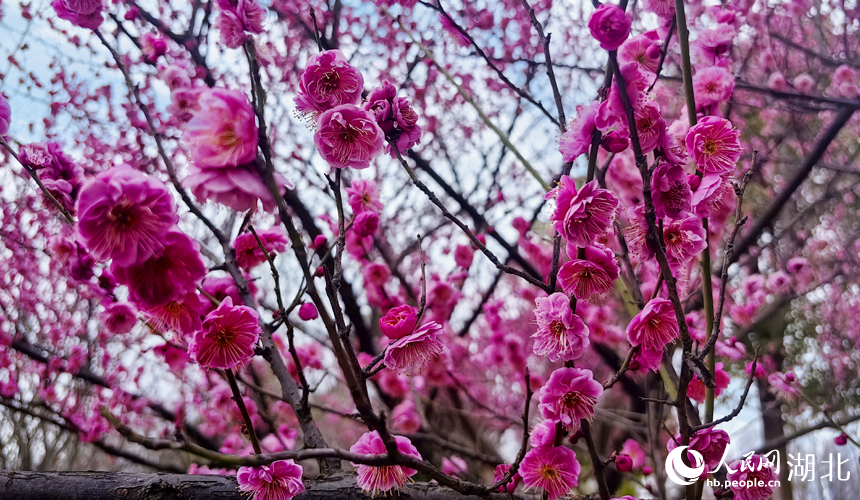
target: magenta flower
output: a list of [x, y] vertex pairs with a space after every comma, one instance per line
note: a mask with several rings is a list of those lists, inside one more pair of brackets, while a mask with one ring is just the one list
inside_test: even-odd
[[252, 500], [289, 500], [305, 490], [302, 480], [303, 467], [292, 460], [278, 460], [270, 464], [257, 467], [240, 467], [237, 474], [237, 479], [239, 486], [239, 490], [253, 494]]
[[51, 4], [60, 18], [68, 21], [77, 26], [87, 29], [97, 30], [103, 21], [103, 4], [102, 0], [54, 0]]
[[661, 53], [661, 48], [659, 38], [656, 31], [650, 31], [641, 35], [631, 38], [624, 43], [618, 51], [617, 57], [620, 65], [631, 63], [635, 63], [642, 69], [651, 73], [656, 73]]
[[600, 43], [601, 48], [612, 51], [618, 49], [629, 36], [632, 22], [622, 9], [615, 5], [605, 3], [596, 9], [589, 19], [588, 26], [592, 36]]
[[577, 106], [577, 116], [569, 125], [566, 130], [561, 136], [559, 142], [559, 151], [564, 162], [571, 162], [577, 159], [581, 155], [589, 150], [592, 140], [592, 134], [595, 128], [595, 118], [599, 104], [599, 102], [595, 102], [587, 106]]
[[[240, 267], [247, 271], [249, 271], [267, 260], [265, 255], [253, 233], [248, 232], [237, 237], [233, 244], [237, 262]], [[274, 227], [267, 230], [257, 231], [257, 235], [268, 253], [280, 253], [285, 251], [289, 247], [289, 242], [286, 235], [279, 228]]]
[[385, 367], [407, 375], [413, 375], [421, 371], [430, 361], [438, 356], [443, 352], [444, 346], [437, 338], [438, 333], [442, 330], [442, 326], [431, 320], [410, 334], [402, 337], [391, 343], [386, 350], [384, 359]]
[[200, 109], [186, 125], [184, 139], [189, 145], [189, 152], [197, 168], [234, 167], [253, 161], [257, 157], [258, 131], [254, 112], [244, 93], [240, 91], [221, 88], [212, 88], [202, 92], [199, 97]]
[[673, 0], [644, 0], [643, 4], [644, 6], [644, 10], [648, 12], [652, 12], [663, 18], [670, 18], [675, 16], [675, 5]]
[[[727, 388], [730, 381], [730, 376], [723, 368], [723, 362], [717, 362], [715, 368], [714, 378], [715, 386], [715, 395], [719, 396], [725, 388]], [[687, 393], [690, 398], [700, 403], [705, 402], [706, 389], [705, 384], [695, 375], [689, 384]]]
[[[698, 452], [702, 455], [706, 467], [702, 475], [705, 476], [711, 471], [715, 470], [719, 465], [725, 452], [726, 448], [730, 443], [730, 438], [726, 432], [712, 428], [708, 428], [696, 432], [690, 437], [689, 448]], [[667, 450], [671, 451], [676, 448], [681, 439], [681, 434], [676, 434], [673, 439], [669, 439], [667, 443]], [[690, 463], [695, 463], [692, 459]]]
[[[522, 481], [522, 477], [518, 472], [511, 477], [511, 481], [505, 485], [499, 487], [499, 491], [511, 494], [515, 491], [518, 485]], [[511, 464], [499, 464], [494, 469], [494, 482], [497, 482], [503, 479], [507, 475], [511, 468]]]
[[341, 105], [324, 112], [319, 118], [319, 127], [314, 136], [314, 141], [322, 157], [334, 168], [343, 168], [350, 167], [358, 169], [363, 169], [369, 167], [371, 161], [383, 152], [384, 137], [382, 131], [368, 112], [354, 105]]
[[0, 136], [5, 138], [9, 132], [11, 121], [11, 107], [8, 100], [4, 94], [0, 93]]
[[642, 371], [646, 372], [650, 370], [655, 372], [659, 371], [663, 357], [663, 349], [650, 349], [640, 346], [641, 348], [635, 352], [630, 364], [630, 369], [636, 371]]
[[701, 220], [695, 217], [689, 215], [681, 219], [671, 219], [669, 224], [664, 224], [663, 238], [665, 243], [667, 256], [672, 264], [679, 265], [684, 264], [699, 254], [706, 248], [707, 244], [706, 235], [702, 225]]
[[668, 299], [656, 298], [649, 301], [645, 306], [631, 321], [627, 327], [627, 335], [631, 345], [636, 346], [642, 345], [646, 349], [654, 351], [662, 351], [663, 347], [674, 339], [678, 337], [679, 329], [677, 319], [672, 304]]
[[[361, 489], [374, 495], [403, 489], [409, 478], [417, 473], [416, 470], [403, 466], [372, 466], [360, 464], [353, 464], [358, 474], [357, 483]], [[350, 447], [350, 452], [363, 455], [387, 455], [386, 447], [377, 431], [371, 431], [362, 435], [357, 442]], [[423, 459], [419, 453], [408, 438], [401, 436], [394, 436], [398, 451], [403, 455]]]
[[578, 486], [578, 477], [581, 471], [581, 467], [573, 450], [563, 446], [558, 446], [546, 449], [539, 448], [530, 450], [524, 457], [520, 466], [520, 472], [525, 488], [538, 488], [546, 492], [548, 500], [555, 500], [568, 494], [574, 486]]
[[456, 476], [468, 472], [468, 465], [462, 458], [454, 455], [450, 457], [443, 457], [441, 465], [442, 472], [447, 475]]
[[[642, 152], [646, 154], [652, 151], [660, 144], [664, 134], [666, 126], [657, 103], [651, 99], [644, 99], [634, 108], [634, 118]], [[629, 123], [626, 117], [619, 121], [620, 128], [629, 133]]]
[[730, 469], [736, 471], [727, 473], [727, 480], [732, 482], [730, 488], [735, 496], [735, 500], [767, 500], [774, 494], [773, 482], [779, 478], [772, 463], [765, 457], [758, 455], [752, 455], [745, 459], [739, 460], [730, 465]]
[[221, 41], [230, 48], [237, 48], [250, 38], [245, 32], [258, 34], [263, 32], [263, 24], [266, 14], [265, 10], [257, 0], [218, 0], [218, 5], [221, 10], [217, 23], [219, 29], [221, 33]]
[[695, 175], [688, 176], [688, 182], [693, 190], [691, 200], [693, 208], [694, 214], [699, 217], [710, 217], [719, 212], [725, 197], [733, 193], [730, 183], [720, 175], [712, 174], [706, 175], [701, 178]]
[[701, 69], [694, 75], [693, 80], [694, 94], [696, 99], [696, 104], [699, 108], [716, 104], [720, 104], [728, 101], [732, 94], [735, 85], [734, 78], [728, 70], [720, 66], [713, 66], [703, 69]]
[[151, 33], [144, 33], [140, 38], [141, 48], [141, 52], [147, 60], [154, 63], [160, 57], [167, 52], [167, 44], [164, 39]]
[[299, 309], [298, 314], [301, 320], [305, 321], [309, 321], [315, 319], [319, 317], [319, 313], [314, 304], [310, 302], [306, 302], [301, 305]]
[[561, 360], [567, 361], [579, 358], [590, 344], [588, 337], [589, 330], [581, 318], [572, 312], [567, 296], [561, 293], [555, 293], [547, 297], [540, 297], [536, 299], [535, 315], [538, 327], [536, 333], [532, 336], [535, 340], [533, 348], [535, 354], [539, 356], [546, 356], [553, 362]]
[[192, 335], [202, 327], [201, 314], [204, 310], [204, 303], [196, 292], [187, 293], [178, 299], [172, 300], [162, 304], [144, 307], [143, 310], [153, 327], [160, 332], [177, 332], [183, 335]]
[[135, 308], [130, 303], [120, 302], [112, 302], [104, 306], [106, 307], [99, 315], [99, 319], [108, 332], [119, 335], [129, 333], [137, 322], [137, 316]]
[[241, 305], [234, 306], [232, 298], [226, 297], [216, 309], [208, 314], [202, 324], [202, 328], [194, 336], [189, 346], [189, 353], [196, 362], [203, 368], [217, 368], [230, 369], [247, 364], [254, 355], [254, 348], [258, 341], [261, 329], [257, 312], [249, 307]]
[[295, 100], [298, 112], [307, 113], [321, 113], [343, 104], [356, 104], [360, 101], [364, 83], [362, 74], [354, 67], [349, 64], [340, 50], [329, 50], [310, 57], [299, 84], [300, 90]]
[[[241, 212], [247, 211], [257, 207], [258, 200], [266, 212], [273, 212], [277, 209], [276, 201], [252, 164], [235, 168], [198, 168], [191, 165], [188, 176], [182, 181], [200, 202], [211, 200]], [[282, 194], [288, 189], [293, 189], [294, 185], [280, 174], [274, 172], [275, 182], [281, 189]]]
[[590, 419], [595, 413], [594, 408], [599, 397], [603, 391], [602, 385], [593, 379], [593, 374], [590, 370], [577, 368], [559, 368], [554, 371], [545, 385], [541, 388], [539, 408], [541, 415], [548, 420], [562, 423], [569, 432], [578, 428], [582, 419]]
[[590, 245], [595, 240], [607, 234], [612, 226], [617, 215], [619, 200], [608, 190], [599, 188], [596, 180], [590, 182], [577, 191], [574, 181], [569, 176], [562, 176], [559, 186], [547, 196], [556, 196], [556, 208], [551, 218], [557, 230], [568, 239], [569, 243], [582, 247]]
[[692, 193], [686, 175], [682, 166], [661, 160], [653, 172], [651, 182], [652, 198], [657, 219], [667, 217], [676, 219], [691, 211]]
[[[81, 185], [84, 181], [84, 172], [80, 166], [63, 153], [61, 144], [54, 142], [48, 142], [44, 144], [36, 144], [24, 145], [19, 148], [18, 159], [22, 164], [38, 172], [39, 177], [45, 187], [65, 209], [72, 213], [75, 213], [75, 205]], [[46, 206], [52, 209], [53, 205], [46, 202]]]
[[365, 211], [373, 211], [378, 213], [383, 209], [383, 205], [380, 200], [377, 185], [374, 181], [358, 179], [352, 182], [350, 187], [346, 188], [346, 192], [348, 196], [348, 203], [355, 215]]
[[587, 300], [610, 291], [619, 275], [619, 269], [612, 251], [598, 244], [585, 246], [585, 259], [577, 259], [575, 250], [570, 258], [574, 259], [562, 265], [558, 272], [558, 280], [565, 292], [581, 300]]
[[556, 422], [548, 420], [542, 420], [532, 428], [529, 438], [529, 443], [532, 448], [542, 448], [547, 449], [555, 446], [557, 430]]
[[198, 283], [206, 273], [206, 268], [201, 258], [198, 244], [188, 236], [176, 230], [171, 230], [162, 237], [163, 250], [158, 254], [142, 262], [129, 267], [120, 266], [115, 260], [110, 268], [118, 281], [128, 286], [130, 299], [137, 304], [144, 306], [153, 306], [162, 305], [182, 297], [187, 293], [194, 292]]
[[383, 334], [390, 339], [395, 340], [410, 334], [414, 331], [417, 323], [417, 310], [413, 307], [407, 304], [403, 304], [389, 310], [379, 321], [380, 328]]
[[688, 131], [686, 138], [687, 150], [692, 156], [698, 169], [705, 174], [726, 174], [734, 171], [736, 163], [740, 158], [742, 150], [738, 131], [733, 129], [730, 121], [716, 116], [706, 116]]
[[[413, 109], [409, 100], [401, 97], [396, 96], [396, 89], [387, 79], [381, 87], [371, 92], [365, 105], [364, 109], [373, 115], [377, 123], [385, 135], [386, 142], [395, 142], [398, 151], [404, 152], [418, 143], [420, 139], [421, 129], [417, 124], [418, 117]], [[396, 154], [390, 150], [390, 145], [386, 145], [386, 151], [390, 152], [393, 158], [396, 158]]]
[[78, 218], [77, 230], [81, 241], [97, 260], [112, 259], [116, 266], [132, 266], [140, 263], [159, 253], [163, 247], [164, 236], [177, 222], [176, 208], [172, 197], [164, 184], [157, 179], [137, 171], [128, 166], [114, 167], [99, 174], [84, 185], [79, 194], [77, 206]]
[[376, 212], [368, 211], [357, 214], [353, 221], [352, 229], [362, 238], [372, 236], [379, 230], [380, 224], [380, 220], [379, 216]]

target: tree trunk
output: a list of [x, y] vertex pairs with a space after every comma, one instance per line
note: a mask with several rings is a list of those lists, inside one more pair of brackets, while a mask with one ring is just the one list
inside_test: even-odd
[[[0, 471], [0, 500], [239, 500], [248, 500], [249, 496], [239, 493], [235, 476], [192, 475], [161, 473], [79, 472]], [[370, 500], [371, 496], [361, 491], [357, 485], [353, 474], [340, 474], [321, 480], [304, 480], [307, 491], [295, 498], [299, 500]], [[397, 497], [426, 500], [480, 500], [475, 496], [466, 496], [436, 484], [412, 483]], [[596, 500], [596, 496], [570, 497], [581, 500]], [[509, 495], [495, 494], [494, 498], [510, 500]]]

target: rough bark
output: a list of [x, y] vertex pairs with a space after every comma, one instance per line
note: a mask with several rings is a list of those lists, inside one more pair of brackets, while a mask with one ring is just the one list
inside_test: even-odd
[[[198, 475], [97, 472], [13, 471], [0, 471], [0, 500], [217, 500], [248, 500], [248, 496], [238, 492], [235, 477]], [[362, 492], [356, 484], [355, 477], [349, 474], [339, 474], [323, 480], [304, 480], [307, 491], [295, 498], [299, 500], [371, 500], [371, 496]], [[412, 483], [396, 498], [431, 500], [476, 500], [481, 497], [466, 496], [434, 484]], [[596, 500], [594, 496], [570, 497], [574, 500]], [[508, 495], [497, 494], [492, 497], [511, 499]]]

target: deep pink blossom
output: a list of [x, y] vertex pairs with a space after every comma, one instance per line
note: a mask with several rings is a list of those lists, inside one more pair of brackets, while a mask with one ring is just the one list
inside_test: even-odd
[[736, 164], [740, 158], [742, 149], [738, 131], [733, 129], [730, 121], [716, 116], [706, 116], [688, 131], [686, 138], [686, 144], [688, 152], [693, 158], [698, 169], [705, 174], [724, 174], [733, 172]]
[[111, 302], [105, 305], [105, 309], [99, 314], [99, 318], [102, 324], [108, 332], [119, 335], [129, 333], [137, 322], [137, 316], [135, 308], [131, 304], [124, 302]]
[[672, 304], [669, 300], [661, 298], [653, 298], [645, 306], [630, 322], [627, 327], [628, 339], [633, 346], [641, 345], [645, 348], [652, 350], [661, 350], [667, 344], [678, 337], [679, 327]]
[[[640, 145], [642, 152], [646, 154], [652, 152], [660, 143], [665, 132], [666, 126], [658, 104], [651, 99], [643, 99], [634, 108], [634, 117]], [[623, 119], [619, 120], [619, 128], [630, 133], [629, 122], [625, 115]]]
[[707, 246], [706, 235], [700, 219], [689, 215], [681, 219], [673, 219], [668, 223], [664, 223], [663, 237], [666, 247], [666, 254], [672, 264], [679, 265], [686, 263], [702, 252]]
[[177, 222], [176, 206], [170, 193], [160, 180], [137, 171], [127, 165], [112, 168], [98, 175], [86, 183], [79, 193], [77, 205], [78, 220], [77, 229], [80, 240], [97, 260], [112, 259], [116, 266], [134, 266], [161, 252], [164, 236]]
[[663, 18], [667, 18], [674, 17], [675, 13], [675, 4], [673, 0], [644, 0], [643, 5], [645, 11], [654, 13]]
[[0, 136], [5, 138], [9, 132], [11, 121], [11, 107], [5, 94], [0, 93]]
[[642, 447], [636, 439], [628, 439], [622, 444], [621, 453], [630, 457], [633, 469], [640, 469], [645, 466], [646, 460], [648, 456], [646, 451]]
[[421, 427], [421, 418], [416, 409], [415, 403], [410, 399], [406, 399], [392, 410], [391, 418], [392, 428], [400, 432], [411, 434], [419, 431]]
[[588, 26], [592, 36], [599, 42], [601, 47], [606, 50], [615, 50], [622, 45], [629, 35], [632, 22], [630, 18], [622, 9], [615, 5], [606, 2], [598, 7], [589, 19]]
[[309, 59], [299, 84], [299, 92], [295, 100], [298, 111], [304, 113], [320, 113], [344, 104], [357, 104], [360, 100], [364, 82], [362, 74], [355, 68], [349, 64], [341, 51], [337, 50], [329, 50], [314, 55]]
[[222, 43], [231, 48], [238, 48], [251, 37], [246, 33], [258, 34], [263, 32], [263, 24], [266, 14], [265, 10], [257, 0], [221, 0], [217, 2], [221, 11], [216, 23], [220, 31]]
[[385, 353], [384, 361], [387, 368], [409, 375], [413, 375], [423, 370], [430, 361], [440, 355], [444, 351], [444, 346], [437, 336], [443, 327], [437, 323], [430, 321], [413, 332], [396, 340], [389, 345]]
[[734, 78], [728, 70], [720, 66], [712, 66], [700, 70], [693, 76], [694, 93], [697, 107], [702, 107], [727, 102], [731, 96], [734, 89]]
[[338, 106], [322, 113], [319, 118], [319, 127], [314, 136], [314, 142], [319, 150], [321, 156], [334, 168], [342, 168], [351, 167], [357, 169], [363, 169], [369, 167], [372, 160], [380, 155], [383, 150], [384, 138], [382, 131], [368, 112], [354, 105], [347, 104]]
[[602, 135], [600, 144], [605, 150], [612, 153], [621, 153], [629, 147], [629, 142], [627, 134], [620, 130], [614, 130]]
[[[393, 490], [397, 491], [403, 489], [409, 478], [418, 472], [408, 467], [395, 465], [387, 466], [372, 466], [360, 464], [353, 464], [358, 474], [357, 483], [361, 489], [375, 495], [381, 493], [386, 493]], [[357, 442], [350, 447], [350, 452], [363, 455], [387, 455], [386, 447], [377, 431], [370, 431], [362, 435]], [[393, 436], [397, 445], [397, 449], [401, 454], [419, 459], [423, 458], [408, 438], [401, 436]]]
[[287, 237], [280, 228], [275, 227], [265, 230], [257, 230], [257, 237], [249, 231], [237, 237], [233, 244], [236, 255], [236, 260], [240, 267], [247, 271], [267, 261], [266, 257], [257, 240], [258, 236], [261, 242], [268, 253], [282, 253], [288, 248], [289, 244]]
[[154, 306], [161, 305], [182, 297], [187, 293], [193, 292], [207, 270], [202, 260], [197, 242], [178, 230], [172, 230], [161, 238], [163, 250], [147, 260], [130, 267], [121, 266], [116, 262], [112, 263], [111, 270], [116, 277], [117, 281], [128, 286], [130, 299], [137, 304], [145, 306]]
[[162, 304], [151, 306], [144, 306], [142, 310], [148, 318], [150, 323], [157, 331], [164, 332], [174, 331], [186, 336], [191, 335], [201, 328], [201, 315], [205, 309], [204, 304], [199, 295], [196, 291], [187, 293], [181, 297]]
[[318, 318], [319, 316], [318, 310], [314, 304], [310, 302], [306, 302], [301, 305], [298, 312], [299, 317], [304, 321], [309, 321]]
[[562, 155], [563, 162], [572, 162], [581, 155], [589, 150], [592, 140], [592, 134], [595, 128], [595, 124], [594, 120], [598, 109], [599, 103], [595, 102], [587, 106], [577, 106], [577, 116], [568, 126], [566, 130], [561, 136], [559, 142], [559, 150]]
[[468, 472], [468, 465], [461, 457], [455, 456], [443, 457], [441, 467], [443, 473], [448, 475], [457, 476]]
[[379, 320], [379, 325], [383, 334], [390, 339], [396, 340], [412, 333], [415, 329], [417, 322], [417, 311], [414, 307], [404, 304], [391, 309], [383, 316]]
[[608, 190], [599, 188], [596, 180], [587, 183], [578, 191], [572, 178], [563, 175], [557, 188], [548, 195], [556, 197], [556, 207], [551, 217], [557, 230], [567, 238], [569, 242], [581, 247], [588, 246], [597, 239], [607, 234], [611, 228], [616, 217], [619, 203], [618, 199]]
[[[518, 485], [522, 481], [522, 477], [518, 472], [511, 477], [511, 481], [505, 485], [499, 487], [499, 491], [511, 494], [515, 491]], [[494, 482], [497, 482], [505, 478], [511, 468], [511, 464], [499, 464], [494, 469]]]
[[[697, 451], [702, 455], [705, 466], [702, 476], [706, 476], [710, 471], [715, 470], [719, 465], [725, 453], [726, 448], [730, 443], [730, 439], [728, 435], [725, 431], [715, 429], [712, 427], [694, 432], [689, 441], [689, 449]], [[681, 434], [675, 434], [674, 439], [670, 438], [667, 443], [667, 450], [671, 451], [676, 448], [681, 439]]]
[[554, 447], [557, 433], [557, 423], [550, 420], [542, 420], [532, 428], [529, 438], [529, 443], [532, 448], [549, 448]]
[[254, 112], [244, 93], [238, 90], [230, 90], [222, 88], [212, 88], [202, 92], [199, 97], [200, 110], [194, 113], [193, 118], [187, 123], [183, 138], [189, 145], [189, 152], [197, 168], [234, 167], [253, 161], [257, 157], [258, 131]]
[[546, 491], [548, 500], [555, 500], [569, 494], [573, 487], [578, 486], [578, 477], [581, 471], [581, 467], [573, 450], [563, 446], [558, 446], [546, 449], [537, 448], [530, 450], [523, 459], [520, 466], [520, 472], [525, 487], [539, 489]]
[[767, 458], [759, 455], [751, 455], [750, 457], [736, 461], [730, 465], [730, 469], [736, 471], [727, 473], [727, 480], [733, 483], [730, 487], [735, 496], [735, 500], [768, 500], [774, 492], [773, 482], [778, 479], [774, 464], [770, 463]]
[[257, 467], [240, 467], [237, 474], [237, 479], [240, 491], [252, 493], [252, 500], [289, 500], [305, 490], [302, 480], [303, 467], [292, 460], [278, 460], [270, 464]]
[[151, 62], [156, 62], [158, 58], [165, 54], [167, 51], [167, 44], [164, 38], [150, 33], [145, 33], [140, 37], [141, 51], [145, 58]]
[[648, 371], [659, 371], [663, 357], [663, 349], [650, 349], [640, 345], [640, 349], [636, 350], [631, 361], [630, 366], [630, 370], [647, 372]]
[[692, 193], [686, 175], [682, 166], [664, 161], [661, 161], [652, 173], [651, 186], [652, 196], [656, 217], [661, 218], [667, 217], [676, 219], [691, 211]]
[[229, 369], [247, 364], [254, 355], [254, 348], [258, 341], [261, 329], [257, 312], [246, 306], [233, 304], [232, 298], [226, 297], [216, 309], [208, 314], [202, 324], [202, 328], [194, 336], [189, 346], [189, 353], [192, 357], [201, 367]]
[[567, 361], [579, 358], [589, 345], [589, 330], [581, 318], [572, 312], [568, 297], [561, 293], [555, 293], [547, 297], [536, 298], [536, 304], [535, 315], [537, 323], [537, 331], [531, 336], [535, 339], [533, 349], [536, 356], [546, 356], [553, 362], [561, 360]]
[[454, 260], [458, 267], [468, 270], [473, 262], [475, 250], [473, 245], [468, 244], [466, 245], [458, 245], [454, 251]]
[[548, 420], [562, 423], [569, 431], [577, 429], [582, 419], [591, 419], [595, 412], [594, 408], [599, 397], [603, 391], [602, 385], [593, 379], [593, 374], [590, 370], [577, 368], [565, 368], [553, 370], [548, 381], [541, 389], [539, 408], [541, 415]]
[[364, 238], [372, 236], [378, 232], [380, 225], [380, 217], [376, 212], [370, 211], [366, 211], [356, 215], [353, 221], [352, 230], [356, 232], [360, 237]]
[[631, 63], [635, 63], [642, 69], [651, 73], [656, 73], [662, 50], [656, 31], [650, 31], [640, 35], [629, 39], [622, 45], [618, 51], [617, 57], [620, 65]]
[[[395, 142], [397, 151], [404, 153], [419, 142], [421, 134], [421, 127], [417, 124], [418, 116], [408, 99], [396, 96], [397, 90], [387, 79], [381, 87], [371, 92], [364, 107], [368, 112], [372, 114], [385, 136], [386, 142]], [[397, 158], [394, 150], [390, 151], [393, 158]], [[390, 150], [390, 145], [386, 144], [386, 151]]]
[[[715, 395], [719, 396], [725, 388], [727, 388], [730, 381], [730, 376], [723, 368], [723, 362], [717, 362], [714, 375], [715, 389]], [[706, 388], [703, 382], [695, 375], [689, 384], [687, 393], [690, 398], [700, 403], [705, 402]]]
[[[252, 165], [233, 168], [198, 168], [191, 166], [187, 177], [183, 180], [183, 184], [192, 192], [199, 201], [204, 202], [208, 200], [214, 201], [240, 212], [244, 212], [256, 208], [259, 202], [265, 211], [272, 212], [277, 208], [276, 201], [258, 173]], [[293, 189], [294, 185], [280, 174], [275, 171], [274, 175], [276, 185], [280, 187], [282, 194], [288, 189]]]
[[54, 0], [51, 4], [60, 18], [68, 21], [77, 26], [88, 29], [97, 30], [103, 21], [103, 4], [102, 0]]
[[378, 213], [383, 209], [383, 205], [380, 200], [377, 185], [374, 181], [358, 179], [352, 182], [350, 187], [346, 188], [346, 192], [348, 196], [348, 203], [355, 215], [365, 211], [373, 211]]
[[558, 272], [558, 281], [565, 293], [582, 300], [587, 300], [610, 291], [619, 275], [619, 269], [612, 251], [598, 244], [586, 246], [584, 252], [584, 259], [577, 258], [576, 250], [571, 257], [573, 259], [562, 265]]

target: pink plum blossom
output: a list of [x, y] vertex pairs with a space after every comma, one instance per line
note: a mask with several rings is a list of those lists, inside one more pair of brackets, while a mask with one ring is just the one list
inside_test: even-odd
[[292, 460], [278, 460], [270, 464], [257, 467], [240, 467], [237, 476], [240, 491], [252, 493], [252, 500], [289, 500], [305, 490], [302, 480], [303, 467]]
[[[410, 477], [416, 474], [416, 470], [403, 466], [394, 465], [388, 466], [372, 466], [360, 464], [353, 464], [358, 474], [357, 482], [361, 489], [374, 495], [403, 489]], [[350, 447], [350, 452], [363, 455], [387, 455], [386, 447], [377, 431], [371, 431], [363, 434], [356, 443]], [[421, 456], [408, 438], [401, 436], [393, 436], [398, 450], [401, 454], [422, 460]]]
[[633, 346], [642, 345], [646, 349], [662, 351], [664, 346], [678, 337], [679, 327], [672, 304], [668, 299], [654, 298], [648, 302], [645, 306], [631, 321], [627, 327], [628, 339]]
[[578, 359], [589, 345], [588, 335], [589, 331], [582, 319], [571, 311], [568, 297], [561, 293], [554, 293], [548, 297], [536, 298], [535, 316], [537, 321], [537, 330], [534, 335], [534, 353], [539, 356], [547, 356], [551, 361], [568, 360]]
[[254, 355], [254, 350], [261, 332], [258, 315], [253, 309], [242, 305], [234, 305], [231, 298], [227, 296], [215, 310], [209, 313], [203, 322], [201, 330], [195, 334], [189, 346], [189, 353], [196, 362], [203, 368], [215, 368], [230, 369], [247, 364]]
[[346, 58], [340, 50], [328, 50], [312, 56], [302, 74], [299, 85], [300, 89], [298, 95], [295, 99], [298, 111], [304, 113], [320, 113], [331, 109], [337, 106], [347, 104], [353, 105], [359, 103], [364, 83], [363, 75], [347, 62]]
[[677, 219], [682, 215], [690, 212], [691, 206], [692, 193], [682, 166], [664, 161], [661, 161], [653, 171], [651, 182], [652, 200], [654, 205], [656, 217], [661, 218], [667, 217]]
[[537, 448], [530, 450], [524, 457], [520, 466], [520, 472], [525, 487], [531, 489], [540, 489], [546, 492], [548, 500], [556, 500], [568, 494], [574, 486], [578, 486], [578, 477], [581, 471], [581, 467], [573, 450], [563, 446], [558, 446], [546, 449]]
[[697, 124], [690, 129], [686, 136], [686, 148], [693, 158], [698, 169], [706, 175], [711, 174], [725, 174], [733, 172], [742, 152], [738, 131], [733, 129], [730, 121], [716, 116], [706, 116]]
[[351, 167], [357, 169], [363, 169], [370, 166], [370, 162], [381, 154], [383, 150], [384, 138], [382, 131], [368, 112], [356, 106], [349, 104], [337, 106], [322, 113], [319, 118], [319, 126], [314, 136], [314, 142], [319, 150], [322, 157], [334, 168], [342, 168]]
[[582, 419], [590, 419], [594, 415], [596, 402], [603, 391], [602, 385], [593, 379], [593, 374], [590, 370], [578, 368], [559, 368], [552, 372], [548, 381], [541, 390], [539, 408], [541, 416], [551, 421], [560, 422], [569, 430], [574, 430], [578, 428]]
[[572, 178], [563, 175], [557, 188], [547, 196], [554, 196], [556, 200], [556, 207], [551, 217], [557, 230], [567, 238], [570, 243], [583, 247], [592, 243], [598, 238], [607, 234], [617, 216], [619, 201], [609, 190], [599, 188], [596, 180], [588, 183], [578, 191]]
[[772, 484], [778, 477], [773, 465], [765, 457], [758, 455], [751, 455], [750, 457], [731, 463], [730, 469], [736, 471], [727, 473], [727, 480], [732, 482], [731, 488], [736, 500], [767, 500], [773, 495], [774, 491]]
[[444, 349], [443, 343], [436, 337], [443, 327], [437, 323], [431, 321], [405, 336], [399, 338], [390, 344], [386, 350], [384, 360], [386, 367], [408, 375], [413, 375], [423, 370], [430, 361], [440, 355]]
[[272, 253], [281, 253], [285, 251], [289, 245], [289, 241], [283, 231], [278, 228], [270, 228], [270, 229], [258, 231], [257, 232], [257, 237], [250, 231], [237, 237], [233, 244], [237, 262], [240, 267], [248, 271], [261, 264], [267, 261], [266, 256], [261, 248], [257, 238], [259, 238], [267, 252]]
[[598, 7], [589, 19], [588, 26], [592, 36], [599, 42], [601, 47], [606, 50], [615, 50], [622, 45], [629, 35], [632, 23], [630, 19], [621, 8], [613, 4], [605, 3]]
[[392, 340], [396, 340], [411, 334], [415, 329], [417, 322], [417, 310], [413, 307], [407, 304], [403, 304], [389, 310], [384, 316], [379, 319], [379, 323], [380, 329], [385, 336]]
[[234, 167], [251, 162], [257, 157], [258, 131], [254, 112], [244, 93], [238, 90], [230, 90], [222, 88], [213, 88], [202, 92], [199, 98], [200, 110], [194, 113], [193, 118], [187, 123], [183, 138], [188, 143], [191, 157], [198, 168]]

